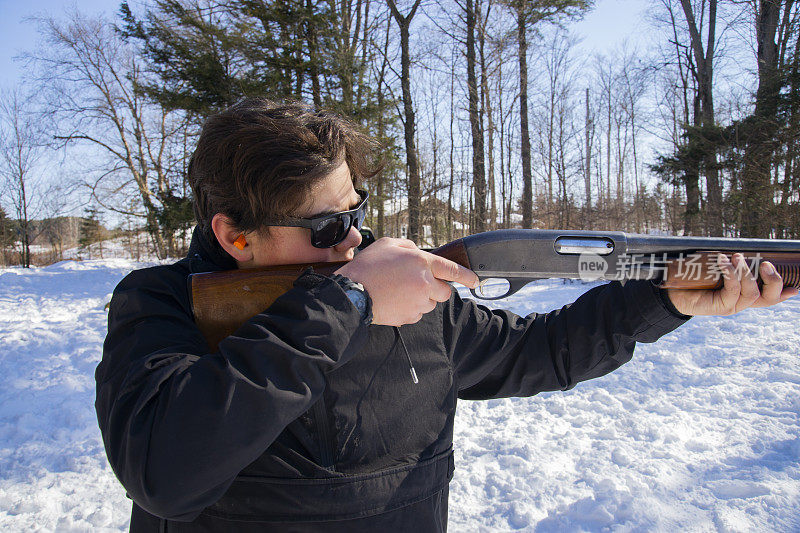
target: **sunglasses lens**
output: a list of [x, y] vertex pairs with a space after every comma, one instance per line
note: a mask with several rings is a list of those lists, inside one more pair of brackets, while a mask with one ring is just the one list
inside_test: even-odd
[[342, 241], [345, 237], [350, 228], [350, 221], [351, 219], [349, 215], [338, 215], [322, 220], [319, 224], [314, 232], [312, 244], [316, 247], [326, 248], [334, 246]]
[[360, 190], [362, 201], [359, 209], [334, 214], [314, 219], [316, 226], [312, 228], [312, 233], [311, 237], [313, 246], [319, 248], [329, 248], [335, 246], [345, 240], [350, 230], [353, 226], [359, 231], [365, 220], [366, 214], [366, 202], [367, 194]]

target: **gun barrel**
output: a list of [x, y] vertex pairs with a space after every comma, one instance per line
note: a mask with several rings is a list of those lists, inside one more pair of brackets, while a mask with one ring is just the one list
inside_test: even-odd
[[631, 254], [668, 253], [702, 251], [760, 252], [783, 252], [800, 253], [800, 240], [787, 240], [765, 239], [709, 237], [681, 237], [633, 234], [626, 234], [627, 249], [626, 253]]

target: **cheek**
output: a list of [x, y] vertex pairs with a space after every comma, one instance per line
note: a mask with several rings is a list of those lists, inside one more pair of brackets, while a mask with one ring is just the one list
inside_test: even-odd
[[265, 266], [285, 264], [325, 262], [329, 257], [329, 251], [325, 249], [319, 249], [312, 246], [309, 238], [308, 231], [301, 228], [293, 228], [273, 227], [269, 237], [261, 241], [260, 245], [254, 251], [254, 262], [259, 266]]

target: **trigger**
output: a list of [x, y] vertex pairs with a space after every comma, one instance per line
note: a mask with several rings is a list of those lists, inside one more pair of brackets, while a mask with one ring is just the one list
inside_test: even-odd
[[478, 294], [477, 290], [481, 288], [483, 284], [483, 280], [480, 280], [479, 285], [475, 288], [469, 288], [470, 292], [474, 298], [483, 299], [481, 295]]
[[498, 296], [493, 296], [487, 295], [485, 288], [487, 284], [492, 278], [484, 278], [479, 280], [479, 284], [475, 289], [469, 289], [474, 298], [490, 301], [488, 300], [494, 300], [505, 297], [505, 293]]

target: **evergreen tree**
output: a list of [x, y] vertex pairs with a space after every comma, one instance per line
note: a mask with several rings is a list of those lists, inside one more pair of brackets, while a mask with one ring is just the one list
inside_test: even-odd
[[185, 0], [156, 0], [141, 19], [133, 14], [127, 2], [122, 3], [120, 13], [123, 22], [121, 30], [123, 37], [140, 42], [152, 76], [141, 88], [152, 98], [168, 108], [186, 110], [201, 119], [249, 95], [267, 96], [276, 99], [294, 98], [302, 100], [307, 82], [311, 81], [314, 103], [322, 103], [319, 78], [326, 63], [319, 58], [319, 41], [327, 33], [328, 15], [317, 7], [317, 2], [290, 0], [270, 2], [254, 0], [229, 3], [209, 2], [203, 5]]
[[236, 2], [211, 1], [201, 4], [192, 0], [155, 0], [141, 17], [134, 14], [126, 1], [120, 7], [121, 33], [125, 39], [139, 42], [150, 73], [149, 80], [140, 84], [140, 90], [169, 109], [182, 109], [194, 114], [199, 121], [247, 96], [264, 96], [278, 100], [290, 98], [312, 102], [343, 114], [375, 131], [380, 115], [388, 116], [393, 108], [389, 105], [381, 105], [369, 67], [375, 53], [372, 32], [376, 26], [369, 18], [369, 2], [346, 0], [337, 3], [318, 0], [240, 0]]
[[[378, 54], [373, 33], [377, 28], [374, 10], [370, 16], [370, 2], [347, 0], [332, 2], [320, 0], [239, 0], [235, 2], [183, 0], [155, 0], [142, 15], [134, 14], [127, 1], [122, 3], [120, 33], [127, 41], [137, 43], [147, 66], [147, 75], [137, 83], [138, 89], [166, 109], [186, 111], [196, 126], [207, 117], [247, 96], [265, 96], [274, 100], [293, 99], [307, 101], [348, 116], [378, 138], [385, 149], [375, 156], [389, 166], [398, 159], [392, 127], [396, 123], [394, 98], [388, 97], [387, 56], [379, 70], [368, 68]], [[188, 199], [179, 197], [173, 189], [158, 197], [162, 206], [157, 217], [168, 241], [169, 229], [181, 230], [193, 221]], [[364, 185], [374, 194], [387, 195], [380, 175]], [[198, 128], [189, 128], [188, 135], [196, 134]]]
[[8, 218], [4, 209], [0, 205], [0, 260], [5, 264], [7, 263], [6, 258], [6, 249], [14, 245], [14, 232], [12, 226], [12, 221]]
[[120, 15], [122, 22], [121, 33], [124, 39], [140, 41], [142, 54], [148, 62], [151, 77], [148, 81], [140, 83], [140, 89], [167, 109], [182, 109], [202, 118], [230, 105], [251, 91], [263, 88], [252, 85], [253, 74], [244, 66], [246, 62], [239, 49], [242, 36], [232, 24], [224, 20], [219, 11], [213, 7], [206, 8], [180, 0], [157, 0], [141, 20], [135, 17], [126, 1], [121, 4]]
[[0, 205], [0, 247], [4, 248], [9, 245], [13, 243], [13, 239], [9, 220], [7, 214], [4, 209]]
[[175, 238], [179, 233], [188, 231], [194, 223], [195, 219], [191, 198], [177, 196], [170, 190], [158, 195], [162, 206], [158, 211], [157, 218], [159, 226], [167, 241], [167, 247], [171, 255], [182, 255], [185, 250], [178, 250], [176, 246]]
[[[85, 214], [81, 222], [80, 231], [80, 236], [78, 241], [80, 253], [87, 252], [91, 259], [91, 252], [89, 249], [91, 245], [102, 241], [102, 235], [103, 231], [98, 210], [95, 206], [91, 206], [85, 210]], [[100, 256], [102, 259], [102, 245], [99, 249]]]

